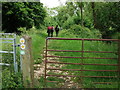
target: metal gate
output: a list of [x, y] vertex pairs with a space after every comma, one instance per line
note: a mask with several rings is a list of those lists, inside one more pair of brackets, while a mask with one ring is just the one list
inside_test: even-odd
[[[16, 34], [12, 33], [0, 33], [0, 41], [1, 39], [0, 44], [1, 48], [0, 53], [1, 55], [6, 54], [6, 58], [7, 56], [7, 54], [12, 54], [12, 57], [9, 57], [13, 59], [14, 69], [15, 73], [16, 71], [17, 73], [18, 69], [16, 58]], [[1, 65], [11, 66], [10, 65], [9, 63], [2, 63], [2, 58], [0, 64]], [[10, 59], [9, 61], [11, 61]], [[7, 49], [7, 47], [8, 47], [8, 48]]]
[[[77, 78], [78, 82], [79, 80], [81, 84], [85, 84], [89, 82], [89, 83], [94, 85], [103, 84], [107, 84], [105, 85], [114, 84], [118, 84], [120, 77], [120, 45], [120, 40], [116, 39], [90, 39], [72, 38], [52, 38], [48, 37], [46, 40], [46, 44], [45, 63], [45, 82], [60, 82], [58, 81], [51, 81], [47, 79], [50, 77], [73, 77]], [[66, 47], [66, 48], [70, 45], [68, 41], [72, 41], [71, 44], [73, 44], [77, 42], [75, 41], [79, 41], [79, 46], [76, 47], [80, 48], [79, 50], [63, 50], [60, 48], [58, 47], [60, 46], [63, 47], [62, 44], [61, 40], [62, 41], [67, 42]], [[62, 73], [56, 73], [58, 74], [50, 73], [46, 73], [49, 71], [54, 71], [52, 70], [57, 71], [70, 71], [70, 75], [68, 72], [67, 74], [69, 75], [62, 75]], [[105, 48], [104, 45], [109, 45], [111, 48], [105, 51], [100, 51], [102, 50], [97, 49], [97, 47], [101, 47]], [[54, 64], [65, 65], [67, 66], [60, 67], [56, 67], [58, 68], [48, 66], [48, 64]], [[61, 42], [61, 44], [58, 44], [58, 46], [54, 47], [53, 47], [49, 44], [56, 44], [58, 43], [52, 43], [55, 41]], [[91, 46], [90, 46], [92, 50], [89, 50], [87, 45], [89, 42]], [[66, 56], [65, 52], [66, 53], [72, 53], [71, 56]], [[113, 46], [116, 50], [111, 51]], [[71, 69], [68, 65], [73, 65]], [[79, 53], [78, 56], [74, 56], [78, 54], [75, 54], [73, 53]], [[95, 42], [97, 46], [93, 46]], [[51, 56], [50, 52], [54, 53]], [[115, 45], [111, 46], [113, 42], [114, 44]], [[74, 65], [78, 65], [80, 67], [78, 67]], [[98, 57], [93, 57], [95, 56], [100, 56]], [[74, 60], [77, 59], [77, 61]], [[119, 42], [119, 46], [118, 44]], [[72, 49], [72, 45], [71, 46]]]

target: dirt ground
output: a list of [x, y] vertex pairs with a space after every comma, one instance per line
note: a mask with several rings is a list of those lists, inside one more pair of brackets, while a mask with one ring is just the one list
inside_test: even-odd
[[[34, 67], [35, 68], [34, 71], [34, 77], [38, 79], [42, 76], [44, 77], [45, 71], [45, 56], [42, 60], [42, 63], [38, 64], [35, 64]], [[80, 86], [76, 83], [71, 80], [71, 77], [60, 77], [58, 78], [62, 78], [65, 82], [61, 84], [60, 88], [80, 88]], [[61, 64], [47, 64], [47, 68], [59, 68], [59, 69], [65, 65]], [[62, 73], [62, 75], [68, 75], [68, 72], [66, 71], [63, 72], [64, 71], [56, 70], [52, 70], [53, 73], [58, 74], [58, 73], [61, 74]], [[48, 59], [46, 60], [53, 62], [54, 62], [54, 58], [58, 63], [59, 61], [59, 59], [58, 58], [48, 57]], [[47, 74], [52, 71], [48, 70], [47, 69]], [[42, 55], [43, 57], [45, 54], [45, 50]], [[48, 55], [53, 55], [49, 53], [48, 53]], [[48, 79], [48, 76], [47, 77]]]

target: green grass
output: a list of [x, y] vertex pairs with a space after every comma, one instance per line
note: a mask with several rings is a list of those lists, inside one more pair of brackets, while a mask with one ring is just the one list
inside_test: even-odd
[[[27, 35], [32, 37], [32, 50], [34, 62], [35, 64], [43, 62], [42, 61], [42, 56], [45, 44], [45, 39], [47, 36], [46, 30], [42, 31], [34, 29], [31, 29], [31, 30], [25, 33], [20, 36], [17, 36], [17, 44], [19, 44], [19, 40], [22, 36], [27, 34]], [[81, 49], [82, 42], [81, 41], [77, 41], [57, 40], [50, 40], [49, 46], [48, 44], [49, 49], [62, 50], [76, 50], [80, 51]], [[117, 51], [117, 44], [115, 43], [107, 43], [99, 41], [85, 41], [84, 44], [84, 50], [87, 51]], [[83, 78], [82, 77], [83, 81], [82, 83], [84, 87], [81, 88], [117, 88], [117, 84], [116, 83], [114, 84], [93, 84], [90, 82], [116, 82], [117, 80], [118, 79], [108, 78], [110, 79], [102, 78]], [[105, 64], [117, 64], [117, 60], [97, 59], [83, 59], [65, 58], [60, 58], [59, 61], [62, 62], [79, 63], [88, 63]], [[117, 68], [118, 67], [112, 66], [93, 66], [87, 65], [83, 66], [79, 65], [65, 65], [65, 66], [61, 68], [66, 69], [77, 69], [94, 70], [116, 70]], [[114, 72], [103, 72], [83, 71], [85, 72], [77, 71], [69, 71], [69, 75], [74, 74], [74, 75], [97, 76], [114, 76], [118, 73]], [[117, 56], [117, 54], [113, 53], [112, 54], [94, 53], [83, 53], [84, 57], [97, 57], [116, 58]], [[81, 57], [82, 55], [82, 53], [78, 52], [49, 52], [57, 56], [66, 56], [77, 57]], [[64, 38], [79, 38], [81, 37], [77, 35], [77, 36], [72, 33], [67, 31], [68, 30], [61, 30], [60, 33], [59, 37]], [[47, 83], [47, 87], [52, 88], [62, 86], [59, 84], [51, 83]], [[64, 80], [59, 78], [49, 77], [48, 80], [64, 82]], [[45, 83], [44, 84], [44, 79], [42, 76], [39, 80], [40, 84], [39, 88], [43, 88]], [[71, 79], [75, 82], [81, 83], [81, 78], [73, 78]], [[11, 57], [9, 54], [7, 58], [4, 54], [5, 63], [6, 62], [9, 62], [9, 60], [10, 59], [5, 59]], [[17, 46], [17, 60], [19, 63], [19, 49]], [[10, 79], [4, 78], [6, 82], [7, 81], [12, 80]], [[22, 87], [22, 83], [18, 85], [20, 85], [20, 87]], [[4, 47], [5, 50], [8, 47]], [[21, 82], [23, 81], [19, 81], [17, 82]], [[15, 82], [14, 79], [13, 82]], [[11, 63], [12, 63], [12, 61], [10, 62]], [[18, 78], [20, 79], [19, 76]], [[12, 83], [11, 81], [10, 83]], [[9, 83], [6, 85], [8, 85]]]
[[43, 54], [44, 46], [45, 46], [45, 42], [46, 34], [45, 36], [44, 32], [41, 32], [36, 34], [31, 35], [33, 34], [29, 35], [32, 37], [32, 42], [33, 50], [32, 48], [33, 52], [34, 62], [36, 63], [40, 63], [41, 62], [43, 57], [42, 56], [41, 54]]
[[42, 58], [43, 58], [41, 54], [43, 54], [43, 52], [45, 44], [45, 39], [47, 36], [46, 31], [44, 30], [40, 31], [42, 30], [38, 30], [33, 28], [31, 30], [26, 33], [22, 34], [20, 37], [24, 36], [22, 35], [27, 35], [31, 37], [32, 39], [32, 51], [34, 62], [35, 64], [40, 63], [42, 62]]

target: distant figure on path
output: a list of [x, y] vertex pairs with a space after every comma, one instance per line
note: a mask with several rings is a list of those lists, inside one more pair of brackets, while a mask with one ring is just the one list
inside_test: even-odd
[[54, 27], [52, 24], [51, 31], [51, 37], [53, 37]]
[[48, 26], [47, 30], [48, 36], [49, 38], [50, 36], [51, 30], [51, 26]]
[[56, 33], [56, 37], [57, 37], [59, 32], [59, 28], [57, 24], [55, 28]]

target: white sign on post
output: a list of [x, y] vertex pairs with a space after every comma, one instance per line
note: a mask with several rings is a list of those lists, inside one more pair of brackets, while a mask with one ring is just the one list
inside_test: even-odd
[[25, 53], [25, 51], [21, 50], [20, 53], [22, 55], [26, 54]]
[[25, 50], [25, 46], [24, 42], [25, 44], [25, 39], [23, 38], [20, 39], [20, 45], [21, 43], [20, 48], [21, 48], [20, 53], [22, 55], [26, 54], [25, 53], [24, 48]]
[[25, 49], [25, 44], [21, 44], [20, 47], [22, 50]]
[[25, 43], [25, 39], [23, 38], [21, 38], [20, 41], [21, 44], [24, 44]]

